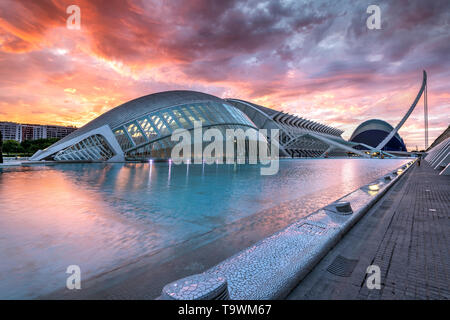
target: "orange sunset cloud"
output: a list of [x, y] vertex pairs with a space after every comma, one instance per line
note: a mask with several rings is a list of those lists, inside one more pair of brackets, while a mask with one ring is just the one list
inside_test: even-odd
[[[333, 1], [299, 1], [275, 2], [194, 0], [187, 1], [64, 1], [16, 1], [5, 0], [0, 5], [0, 121], [81, 126], [106, 111], [129, 100], [158, 91], [184, 89], [206, 92], [223, 98], [236, 97], [332, 125], [345, 131], [344, 138], [348, 138], [357, 125], [370, 118], [381, 118], [395, 126], [411, 104], [419, 88], [423, 69], [429, 74], [428, 93], [430, 142], [449, 125], [450, 72], [448, 54], [450, 50], [450, 3], [446, 1], [410, 1], [407, 6], [401, 2], [380, 1], [383, 17], [382, 30], [368, 30], [365, 23], [367, 3], [347, 2], [337, 4]], [[423, 111], [418, 107], [400, 132], [408, 148], [423, 147]], [[77, 4], [81, 11], [81, 30], [68, 30], [66, 7]]]

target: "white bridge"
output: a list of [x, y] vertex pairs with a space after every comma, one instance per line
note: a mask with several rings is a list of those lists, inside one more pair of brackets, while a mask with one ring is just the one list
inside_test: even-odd
[[[425, 140], [426, 148], [428, 145], [428, 122], [427, 99], [427, 74], [423, 70], [423, 79], [421, 87], [414, 101], [402, 119], [392, 131], [375, 147], [359, 142], [346, 141], [340, 136], [344, 131], [334, 128], [290, 114], [268, 108], [249, 102], [238, 99], [225, 99], [230, 103], [242, 111], [261, 129], [280, 129], [280, 134], [279, 141], [281, 155], [295, 157], [313, 157], [336, 156], [344, 156], [349, 152], [364, 157], [370, 157], [370, 153], [379, 153], [389, 157], [396, 157], [393, 153], [386, 152], [383, 149], [386, 145], [397, 133], [412, 113], [424, 93], [425, 127]], [[411, 153], [404, 152], [408, 157]]]

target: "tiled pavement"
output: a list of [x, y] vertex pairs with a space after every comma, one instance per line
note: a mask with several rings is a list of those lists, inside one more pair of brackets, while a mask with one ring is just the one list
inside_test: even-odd
[[[450, 293], [450, 176], [440, 176], [423, 160], [422, 165], [413, 167], [343, 238], [338, 244], [289, 295], [287, 299], [450, 299]], [[368, 289], [366, 283], [366, 270], [369, 265], [378, 265], [381, 271], [381, 289]], [[348, 266], [337, 265], [342, 268], [347, 267], [347, 276], [340, 276], [327, 270], [339, 255], [338, 261], [356, 260], [356, 265], [349, 262]]]

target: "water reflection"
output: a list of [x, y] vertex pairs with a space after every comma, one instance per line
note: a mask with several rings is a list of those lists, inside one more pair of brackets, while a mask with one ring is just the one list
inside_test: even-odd
[[[32, 298], [64, 286], [66, 277], [65, 271], [68, 265], [75, 264], [80, 266], [85, 278], [106, 271], [151, 252], [215, 230], [243, 218], [255, 215], [263, 210], [270, 210], [270, 219], [265, 218], [269, 228], [273, 228], [274, 221], [280, 227], [377, 178], [401, 165], [405, 160], [328, 159], [324, 160], [291, 160], [281, 161], [279, 174], [272, 176], [260, 176], [260, 167], [249, 165], [188, 164], [176, 165], [169, 163], [86, 164], [68, 164], [49, 167], [32, 167], [21, 170], [4, 171], [0, 175], [0, 290], [0, 298]], [[299, 204], [295, 208], [288, 202], [294, 200]]]
[[343, 170], [339, 171], [341, 184], [345, 185], [347, 182], [355, 180], [358, 174], [358, 170], [361, 170], [361, 168], [358, 168], [357, 164], [355, 162], [349, 161], [342, 164], [342, 169]]
[[168, 172], [168, 183], [170, 186], [171, 171], [172, 165], [172, 161], [173, 160], [169, 159], [168, 164], [169, 165]]
[[[63, 171], [47, 170], [30, 172], [16, 172], [0, 175], [0, 197], [7, 200], [0, 203], [0, 298], [26, 298], [50, 288], [59, 287], [65, 282], [65, 268], [71, 264], [79, 264], [86, 276], [92, 275], [107, 268], [109, 264], [124, 261], [122, 257], [116, 256], [121, 248], [120, 243], [128, 243], [128, 248], [137, 255], [142, 228], [138, 224], [126, 220], [98, 194]], [[102, 170], [97, 170], [97, 180], [102, 181]]]

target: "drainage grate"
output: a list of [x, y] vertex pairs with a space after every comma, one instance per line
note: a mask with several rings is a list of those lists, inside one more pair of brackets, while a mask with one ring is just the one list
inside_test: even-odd
[[327, 269], [327, 271], [335, 275], [342, 277], [349, 277], [352, 273], [355, 267], [359, 260], [356, 260], [348, 259], [340, 255], [334, 259], [334, 260]]

